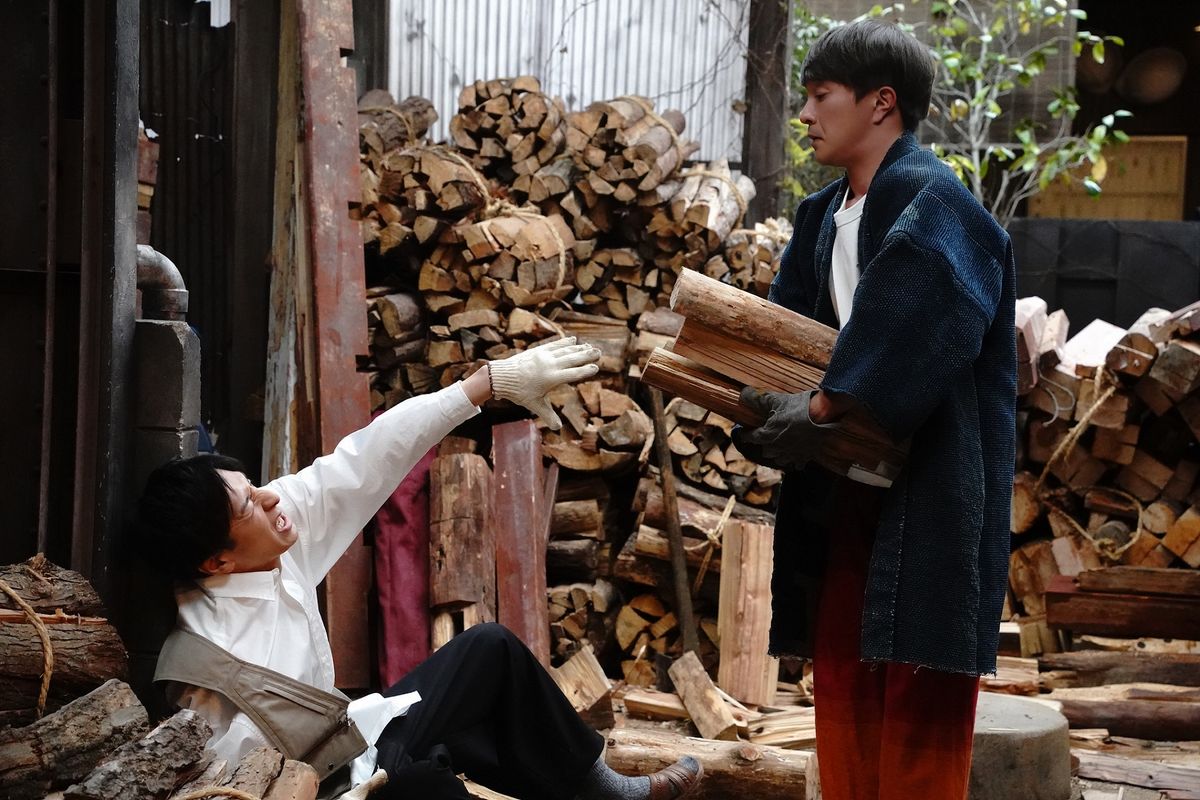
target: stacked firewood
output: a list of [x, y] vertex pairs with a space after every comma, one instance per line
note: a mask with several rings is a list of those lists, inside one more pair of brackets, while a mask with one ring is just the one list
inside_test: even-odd
[[776, 488], [782, 480], [782, 474], [777, 470], [756, 464], [743, 456], [737, 449], [731, 438], [734, 423], [718, 414], [677, 397], [665, 409], [669, 448], [678, 459], [678, 471], [692, 483], [722, 495], [731, 495], [752, 506], [766, 507], [772, 505]]
[[1011, 568], [1012, 609], [1026, 629], [1026, 651], [1053, 650], [1056, 638], [1045, 631], [1046, 590], [1057, 575], [1073, 577], [1086, 570], [1118, 564], [1153, 568], [1200, 568], [1200, 492], [1195, 491], [1200, 468], [1196, 445], [1200, 432], [1200, 340], [1200, 304], [1172, 312], [1152, 308], [1127, 330], [1097, 319], [1069, 338], [1069, 321], [1061, 310], [1050, 313], [1039, 297], [1019, 300], [1017, 310], [1021, 442], [1012, 505], [1012, 531], [1028, 540], [1013, 553]]
[[480, 80], [466, 86], [460, 92], [457, 112], [450, 121], [449, 130], [453, 143], [485, 175], [510, 185], [519, 176], [532, 176], [553, 162], [563, 148], [566, 140], [565, 111], [561, 100], [543, 95], [539, 81], [530, 75], [510, 79]]
[[792, 226], [784, 220], [771, 218], [762, 223], [757, 223], [753, 229], [737, 229], [726, 238], [723, 254], [715, 255], [708, 259], [700, 271], [711, 277], [765, 298], [778, 271], [783, 251], [792, 236]]

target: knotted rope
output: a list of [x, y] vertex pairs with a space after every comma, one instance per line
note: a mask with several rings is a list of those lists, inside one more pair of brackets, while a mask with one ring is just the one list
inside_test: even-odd
[[713, 529], [703, 531], [707, 539], [697, 546], [706, 548], [692, 590], [693, 595], [698, 594], [710, 563], [713, 555], [722, 545], [722, 536], [724, 528], [731, 517], [736, 503], [736, 496], [730, 495], [720, 518]]

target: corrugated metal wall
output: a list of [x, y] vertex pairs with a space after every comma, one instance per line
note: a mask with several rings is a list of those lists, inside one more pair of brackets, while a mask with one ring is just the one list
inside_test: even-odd
[[442, 140], [462, 86], [475, 80], [531, 74], [540, 78], [545, 92], [562, 97], [570, 110], [580, 110], [593, 101], [636, 93], [651, 98], [659, 109], [679, 108], [687, 118], [686, 136], [701, 142], [700, 159], [726, 157], [735, 162], [741, 158], [743, 119], [737, 108], [745, 95], [745, 62], [749, 0], [390, 0], [388, 88], [398, 100], [413, 94], [430, 98], [441, 116], [430, 135]]

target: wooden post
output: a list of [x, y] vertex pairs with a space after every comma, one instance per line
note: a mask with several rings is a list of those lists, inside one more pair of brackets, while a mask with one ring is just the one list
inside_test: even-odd
[[727, 524], [722, 535], [722, 565], [718, 622], [720, 661], [717, 684], [738, 700], [756, 705], [769, 705], [774, 703], [778, 674], [778, 660], [768, 655], [771, 614], [771, 579], [773, 567], [773, 530], [772, 526], [733, 521]]
[[482, 455], [458, 453], [435, 458], [431, 470], [430, 487], [430, 607], [435, 609], [481, 603], [486, 610], [486, 619], [496, 619], [496, 597], [495, 540], [489, 517], [491, 490], [491, 471]]
[[688, 580], [687, 568], [674, 483], [673, 460], [668, 446], [661, 391], [655, 387], [650, 387], [649, 391], [651, 399], [656, 450], [662, 484], [662, 497], [670, 543], [672, 573], [677, 615], [680, 622], [684, 652], [696, 652], [699, 647], [698, 635], [695, 623]]
[[495, 535], [497, 586], [497, 619], [524, 641], [543, 666], [549, 667], [550, 646], [545, 560], [550, 514], [545, 502], [545, 474], [541, 453], [541, 436], [533, 421], [526, 420], [493, 426], [493, 485], [492, 516]]
[[777, 213], [779, 206], [779, 180], [784, 169], [784, 136], [787, 123], [788, 79], [791, 49], [790, 44], [789, 3], [782, 0], [751, 0], [749, 12], [746, 84], [747, 112], [745, 118], [743, 137], [743, 171], [754, 180], [756, 191], [744, 224], [749, 226]]

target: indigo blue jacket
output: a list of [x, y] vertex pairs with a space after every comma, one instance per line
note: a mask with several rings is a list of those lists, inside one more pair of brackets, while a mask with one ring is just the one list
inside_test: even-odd
[[[949, 672], [983, 674], [995, 671], [998, 632], [1010, 552], [1010, 503], [1014, 465], [1016, 384], [1014, 314], [1015, 270], [1009, 237], [944, 164], [906, 133], [892, 146], [866, 193], [859, 233], [860, 278], [849, 322], [841, 329], [821, 388], [857, 399], [897, 441], [911, 439], [909, 460], [884, 496], [869, 569], [861, 643], [862, 659], [917, 664]], [[772, 653], [811, 655], [812, 620], [826, 537], [838, 535], [827, 506], [833, 475], [813, 465], [785, 477], [777, 519]], [[835, 228], [833, 216], [847, 191], [844, 177], [805, 199], [798, 210], [794, 230], [769, 299], [833, 327], [838, 326], [828, 288]]]

